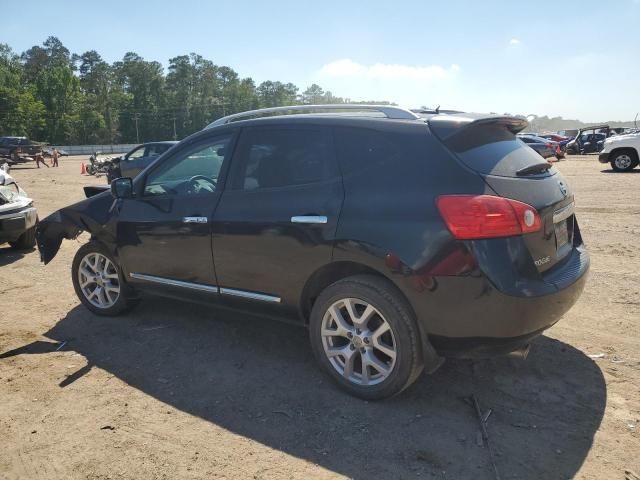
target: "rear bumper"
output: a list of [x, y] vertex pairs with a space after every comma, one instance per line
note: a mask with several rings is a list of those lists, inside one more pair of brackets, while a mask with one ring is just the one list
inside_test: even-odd
[[28, 207], [10, 213], [0, 214], [0, 243], [8, 242], [17, 240], [25, 231], [36, 225], [37, 219], [37, 215], [35, 207]]
[[598, 158], [599, 162], [605, 164], [610, 162], [609, 156], [611, 155], [607, 152], [603, 152], [601, 153], [600, 153]]
[[437, 278], [431, 291], [412, 295], [411, 302], [434, 347], [441, 356], [452, 357], [484, 357], [504, 354], [525, 347], [531, 340], [556, 323], [576, 302], [584, 289], [590, 264], [589, 256], [583, 245], [576, 247], [559, 268], [535, 281], [521, 281], [518, 294], [508, 294], [494, 284], [483, 274]]

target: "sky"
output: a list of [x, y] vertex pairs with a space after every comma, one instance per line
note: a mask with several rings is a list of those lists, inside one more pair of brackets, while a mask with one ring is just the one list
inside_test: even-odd
[[52, 35], [58, 37], [74, 54], [96, 49], [110, 63], [132, 50], [148, 60], [157, 60], [166, 66], [170, 57], [195, 52], [219, 65], [231, 66], [240, 76], [253, 78], [257, 84], [265, 80], [292, 82], [302, 90], [314, 82], [335, 95], [356, 100], [389, 100], [407, 107], [429, 106], [468, 111], [559, 116], [585, 121], [632, 120], [640, 108], [640, 0], [530, 0], [526, 2], [489, 0], [475, 1], [451, 0], [285, 1], [231, 0], [175, 1], [28, 1], [0, 0], [2, 16], [15, 22], [1, 22], [0, 43], [8, 43], [18, 54]]

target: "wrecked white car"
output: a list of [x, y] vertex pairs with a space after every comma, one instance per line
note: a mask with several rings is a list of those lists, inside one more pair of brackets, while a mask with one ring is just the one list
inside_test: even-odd
[[13, 247], [19, 249], [28, 249], [33, 248], [36, 244], [36, 227], [38, 220], [36, 208], [33, 205], [33, 200], [27, 196], [26, 192], [20, 188], [14, 179], [8, 174], [8, 168], [6, 164], [0, 168], [0, 245], [8, 242]]

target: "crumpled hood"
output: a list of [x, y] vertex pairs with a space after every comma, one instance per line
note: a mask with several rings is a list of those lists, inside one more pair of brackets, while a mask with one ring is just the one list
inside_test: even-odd
[[27, 207], [33, 203], [32, 199], [28, 197], [26, 192], [21, 189], [13, 177], [7, 172], [0, 167], [0, 213], [1, 213]]
[[47, 264], [56, 256], [63, 239], [74, 239], [83, 231], [87, 231], [97, 238], [105, 237], [109, 239], [114, 239], [113, 227], [110, 221], [113, 216], [113, 209], [116, 203], [108, 190], [99, 194], [59, 210], [39, 222], [36, 234], [37, 245], [40, 252], [41, 261]]

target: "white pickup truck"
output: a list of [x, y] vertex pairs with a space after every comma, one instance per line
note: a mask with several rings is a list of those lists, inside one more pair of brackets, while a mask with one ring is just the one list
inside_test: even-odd
[[623, 135], [619, 135], [608, 138], [604, 141], [603, 148], [599, 154], [599, 161], [602, 163], [610, 163], [613, 170], [619, 172], [629, 171], [638, 166], [640, 155], [640, 132]]

